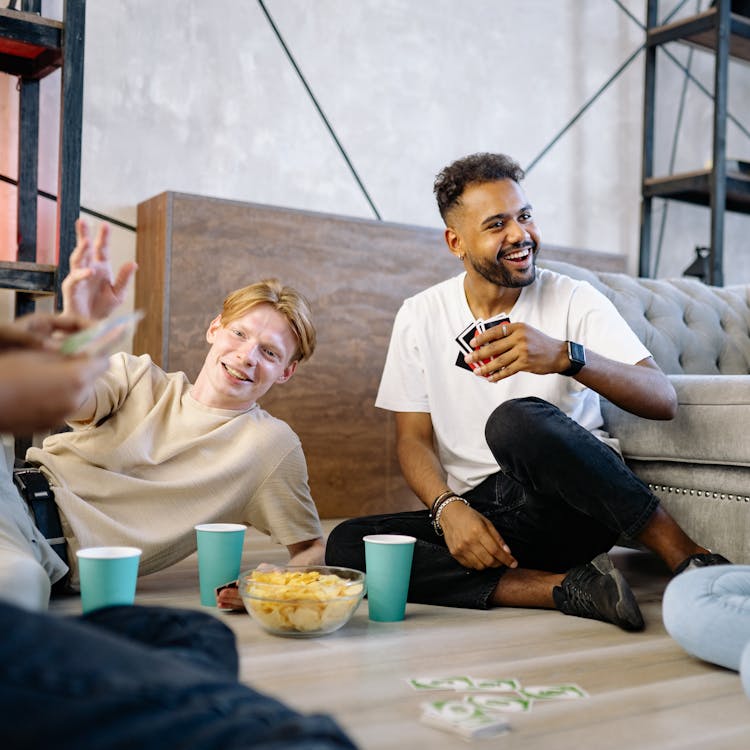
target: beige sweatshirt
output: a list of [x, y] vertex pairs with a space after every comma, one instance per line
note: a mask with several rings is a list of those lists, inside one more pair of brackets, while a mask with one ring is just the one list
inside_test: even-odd
[[194, 524], [212, 522], [248, 523], [285, 546], [323, 536], [318, 516], [309, 490], [306, 463], [299, 439], [286, 423], [273, 417], [256, 405], [243, 412], [206, 407], [190, 396], [191, 385], [183, 373], [165, 373], [146, 356], [119, 354], [112, 356], [109, 370], [96, 384], [96, 412], [91, 422], [71, 424], [75, 431], [51, 435], [40, 448], [30, 448], [26, 459], [39, 464], [51, 483], [69, 546], [69, 557], [76, 582], [75, 550], [83, 547], [105, 545], [139, 546], [143, 551], [139, 574], [149, 574], [175, 563], [196, 550]]

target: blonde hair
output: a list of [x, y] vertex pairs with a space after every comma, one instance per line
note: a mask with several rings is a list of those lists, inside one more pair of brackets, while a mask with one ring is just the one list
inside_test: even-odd
[[264, 279], [232, 292], [224, 300], [221, 316], [221, 325], [225, 326], [244, 315], [257, 305], [265, 303], [271, 304], [275, 310], [285, 316], [297, 340], [297, 348], [291, 360], [301, 362], [312, 357], [316, 343], [316, 333], [312, 320], [310, 305], [307, 299], [295, 289], [284, 285], [276, 278]]

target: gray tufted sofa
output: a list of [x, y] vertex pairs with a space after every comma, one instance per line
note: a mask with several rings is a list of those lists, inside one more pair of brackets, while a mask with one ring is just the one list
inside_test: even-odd
[[694, 279], [651, 280], [635, 278], [619, 273], [592, 272], [567, 263], [548, 261], [540, 265], [590, 283], [612, 301], [672, 381], [677, 392], [679, 404], [677, 418], [668, 422], [646, 420], [631, 415], [605, 401], [603, 407], [606, 429], [619, 439], [625, 460], [638, 476], [648, 484], [685, 530], [698, 542], [729, 557], [734, 562], [750, 563], [750, 440], [746, 437], [750, 424], [750, 286], [709, 287]]

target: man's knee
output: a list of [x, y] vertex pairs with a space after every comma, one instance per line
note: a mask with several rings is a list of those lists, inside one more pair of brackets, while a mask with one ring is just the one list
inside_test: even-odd
[[326, 564], [364, 570], [364, 543], [362, 539], [364, 534], [359, 519], [350, 519], [339, 524], [329, 533], [326, 547], [325, 558]]
[[49, 603], [51, 586], [48, 574], [34, 558], [14, 555], [8, 556], [0, 554], [0, 597], [5, 601], [28, 610], [37, 611], [47, 610]]
[[539, 434], [546, 428], [548, 416], [559, 409], [545, 400], [535, 397], [528, 397], [508, 400], [497, 407], [490, 416], [485, 427], [485, 439], [492, 450], [511, 447], [518, 448], [522, 447], [525, 442], [533, 446], [537, 442]]

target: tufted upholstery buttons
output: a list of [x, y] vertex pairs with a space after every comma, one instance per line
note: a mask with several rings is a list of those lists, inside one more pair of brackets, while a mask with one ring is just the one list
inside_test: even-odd
[[695, 279], [683, 278], [660, 280], [635, 278], [619, 273], [595, 273], [577, 266], [557, 261], [543, 261], [539, 265], [589, 283], [610, 299], [665, 372], [672, 374], [750, 374], [750, 307], [747, 287], [710, 287]]

